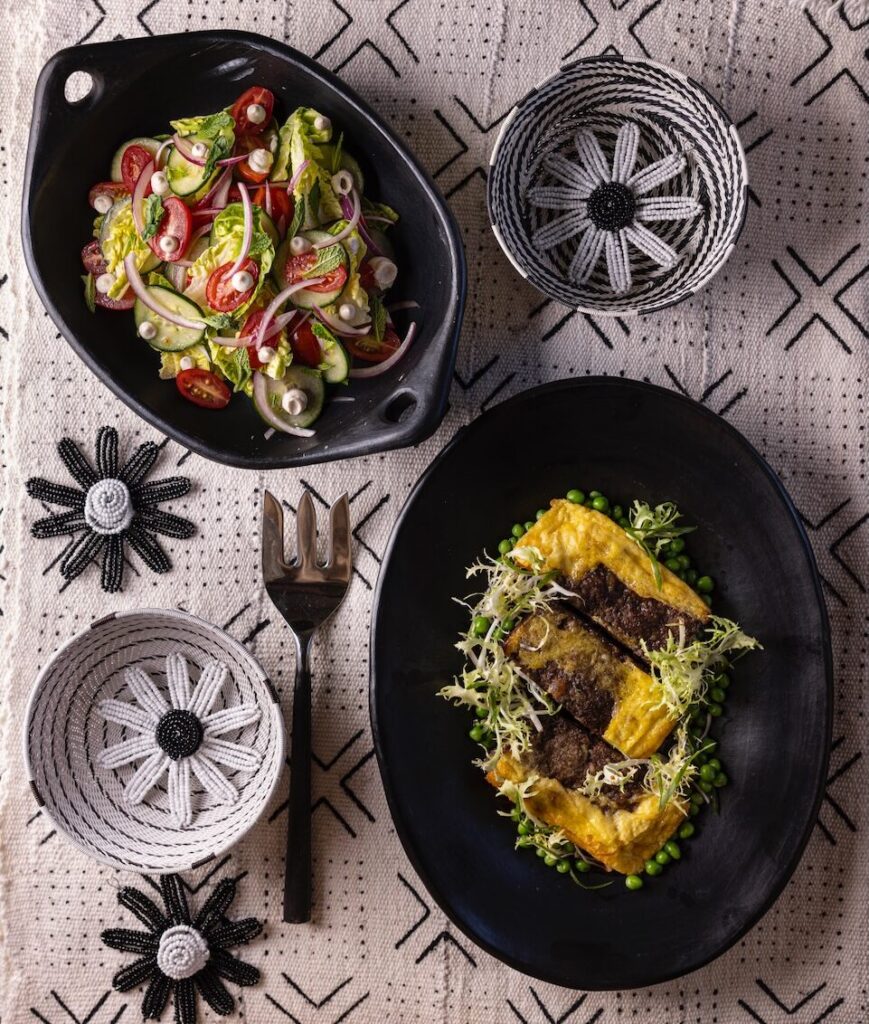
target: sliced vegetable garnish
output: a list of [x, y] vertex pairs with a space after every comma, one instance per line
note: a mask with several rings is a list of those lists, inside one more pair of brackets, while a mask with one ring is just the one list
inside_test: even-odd
[[274, 95], [270, 90], [257, 86], [253, 86], [240, 96], [233, 106], [231, 112], [238, 133], [258, 134], [263, 132], [271, 120], [275, 101]]
[[231, 397], [231, 393], [228, 387], [212, 372], [196, 367], [179, 372], [175, 379], [178, 390], [188, 400], [201, 407], [209, 409], [222, 409], [228, 405]]
[[[234, 270], [234, 264], [226, 263], [216, 269], [207, 280], [206, 293], [208, 305], [219, 312], [230, 312], [245, 304], [253, 294], [259, 274], [259, 267], [253, 259], [247, 259], [238, 270]], [[236, 274], [249, 274], [250, 285], [242, 289], [237, 287], [238, 281]]]
[[[127, 146], [121, 159], [121, 171], [123, 183], [127, 190], [133, 192], [145, 167], [153, 162], [152, 153], [142, 145], [132, 144]], [[146, 187], [150, 190], [150, 181]]]

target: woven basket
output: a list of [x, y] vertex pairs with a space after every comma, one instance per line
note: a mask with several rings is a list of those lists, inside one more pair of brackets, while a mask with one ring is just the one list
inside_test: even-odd
[[[284, 754], [283, 719], [277, 697], [261, 666], [241, 644], [213, 625], [184, 612], [169, 610], [141, 610], [100, 619], [64, 645], [41, 671], [30, 697], [24, 732], [25, 759], [34, 795], [55, 826], [85, 853], [116, 868], [161, 874], [189, 869], [214, 858], [238, 841], [263, 813], [280, 777]], [[137, 765], [110, 770], [96, 764], [101, 750], [130, 736], [125, 727], [106, 721], [96, 707], [105, 698], [132, 701], [124, 676], [127, 666], [140, 666], [165, 694], [165, 656], [177, 651], [185, 655], [194, 684], [207, 661], [218, 660], [230, 671], [213, 709], [252, 702], [262, 708], [259, 720], [223, 738], [256, 748], [264, 755], [256, 772], [224, 771], [241, 795], [233, 805], [220, 805], [194, 781], [193, 799], [196, 812], [192, 825], [178, 828], [169, 812], [165, 777], [141, 804], [130, 805], [122, 793]]]
[[[628, 60], [615, 55], [576, 60], [530, 92], [507, 116], [492, 154], [488, 186], [489, 215], [499, 244], [521, 275], [549, 297], [587, 313], [618, 315], [653, 313], [681, 301], [708, 283], [728, 259], [744, 222], [747, 199], [747, 174], [738, 133], [720, 107], [702, 87], [679, 71], [644, 60]], [[576, 244], [569, 241], [541, 253], [532, 242], [533, 233], [552, 217], [552, 212], [536, 207], [525, 198], [529, 187], [549, 183], [540, 161], [553, 151], [575, 160], [573, 139], [580, 127], [593, 131], [608, 157], [612, 157], [616, 132], [627, 119], [636, 123], [642, 136], [636, 166], [643, 167], [673, 152], [688, 153], [686, 170], [657, 189], [656, 196], [692, 196], [703, 205], [703, 213], [695, 219], [653, 225], [657, 234], [684, 256], [674, 268], [664, 269], [632, 250], [633, 284], [627, 293], [618, 295], [611, 289], [604, 260], [582, 286], [571, 281], [567, 273]]]

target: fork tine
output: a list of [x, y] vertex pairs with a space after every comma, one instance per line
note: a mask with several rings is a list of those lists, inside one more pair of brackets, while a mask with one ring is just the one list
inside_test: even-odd
[[262, 570], [265, 580], [274, 579], [284, 574], [284, 535], [283, 512], [279, 502], [272, 493], [267, 490], [264, 493], [261, 544]]
[[316, 566], [316, 559], [317, 525], [316, 514], [310, 492], [306, 490], [300, 501], [296, 515], [297, 541], [296, 561], [299, 567], [310, 568]]
[[326, 566], [331, 577], [349, 580], [352, 564], [350, 537], [350, 523], [349, 498], [346, 492], [330, 507], [330, 534]]

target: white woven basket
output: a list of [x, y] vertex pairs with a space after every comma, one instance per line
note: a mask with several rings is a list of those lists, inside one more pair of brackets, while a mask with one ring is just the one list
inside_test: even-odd
[[[278, 782], [284, 759], [284, 724], [277, 696], [262, 668], [245, 647], [218, 628], [182, 611], [149, 609], [114, 615], [98, 620], [59, 649], [42, 670], [31, 693], [24, 730], [24, 755], [34, 796], [58, 829], [85, 853], [113, 867], [160, 874], [186, 870], [210, 860], [238, 841], [263, 813]], [[132, 700], [123, 673], [128, 666], [140, 666], [165, 694], [166, 688], [165, 656], [176, 651], [185, 655], [194, 684], [206, 662], [218, 660], [230, 671], [213, 708], [256, 703], [261, 709], [259, 720], [223, 738], [255, 748], [263, 757], [255, 772], [225, 771], [241, 795], [233, 805], [220, 804], [196, 783], [192, 791], [196, 815], [185, 829], [175, 825], [169, 810], [165, 778], [140, 805], [128, 804], [123, 791], [137, 765], [110, 770], [96, 764], [100, 751], [131, 736], [123, 726], [106, 721], [96, 706], [104, 699]]]

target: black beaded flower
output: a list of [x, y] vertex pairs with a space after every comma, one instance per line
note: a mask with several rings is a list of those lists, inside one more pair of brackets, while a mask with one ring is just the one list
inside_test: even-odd
[[260, 979], [260, 971], [228, 952], [228, 948], [247, 943], [262, 931], [262, 923], [253, 917], [231, 922], [224, 916], [236, 894], [236, 881], [228, 877], [220, 881], [195, 917], [191, 917], [181, 879], [176, 875], [165, 875], [159, 880], [165, 911], [139, 889], [124, 887], [118, 894], [118, 902], [130, 911], [147, 927], [148, 931], [113, 928], [102, 932], [102, 941], [111, 948], [140, 955], [138, 959], [118, 971], [111, 982], [116, 990], [124, 992], [148, 982], [142, 1005], [143, 1019], [159, 1019], [174, 989], [175, 1024], [195, 1024], [197, 1017], [197, 991], [216, 1014], [227, 1015], [235, 1009], [235, 1000], [222, 982], [226, 980], [240, 986], [255, 985]]
[[63, 438], [57, 446], [60, 458], [82, 490], [33, 477], [26, 482], [27, 494], [45, 503], [63, 506], [71, 511], [52, 514], [35, 522], [30, 529], [33, 537], [46, 538], [79, 533], [78, 538], [70, 542], [59, 562], [60, 573], [69, 581], [80, 575], [87, 565], [102, 553], [101, 585], [106, 592], [117, 592], [121, 587], [125, 563], [124, 546], [127, 542], [155, 573], [166, 573], [171, 567], [170, 559], [156, 539], [156, 533], [179, 539], [189, 538], [196, 530], [192, 522], [157, 507], [159, 503], [181, 497], [189, 491], [190, 480], [179, 476], [143, 483], [154, 464], [160, 448], [152, 442], [145, 442], [134, 451], [123, 467], [119, 469], [118, 436], [115, 428], [104, 426], [97, 433], [95, 470], [71, 438]]

